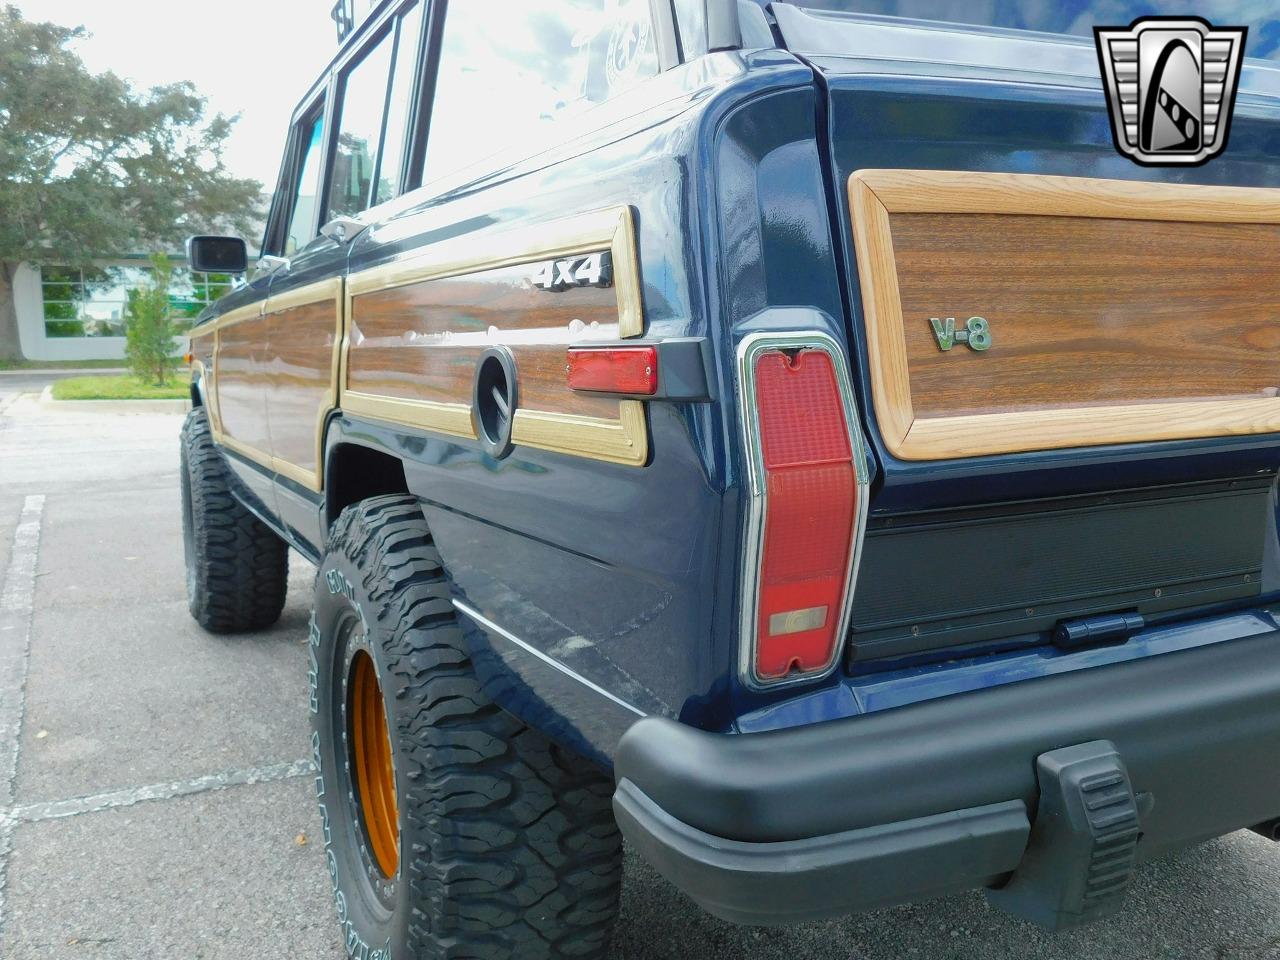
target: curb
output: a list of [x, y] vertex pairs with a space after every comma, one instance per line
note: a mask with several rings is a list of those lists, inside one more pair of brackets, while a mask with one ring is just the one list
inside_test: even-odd
[[71, 375], [116, 375], [128, 372], [125, 368], [99, 368], [95, 367], [85, 368], [60, 368], [21, 368], [0, 370], [0, 378], [11, 377], [38, 378], [45, 375], [54, 375], [58, 376]]
[[42, 407], [60, 412], [102, 412], [120, 414], [183, 414], [191, 409], [191, 401], [178, 399], [165, 400], [55, 400], [52, 396], [52, 384], [42, 390], [39, 401]]

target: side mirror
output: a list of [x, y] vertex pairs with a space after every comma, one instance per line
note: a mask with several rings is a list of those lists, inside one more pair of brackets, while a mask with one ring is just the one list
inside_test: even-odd
[[190, 269], [196, 272], [226, 274], [242, 274], [247, 271], [248, 263], [247, 247], [244, 240], [238, 237], [210, 236], [191, 236], [187, 242], [187, 253]]

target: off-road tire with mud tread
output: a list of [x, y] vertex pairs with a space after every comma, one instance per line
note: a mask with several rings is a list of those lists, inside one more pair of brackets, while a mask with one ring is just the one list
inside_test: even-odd
[[206, 411], [197, 406], [189, 412], [183, 426], [180, 440], [184, 549], [186, 557], [187, 594], [190, 613], [203, 628], [216, 634], [262, 630], [278, 621], [286, 598], [288, 570], [288, 545], [232, 495], [230, 470], [214, 442]]
[[[311, 631], [313, 747], [328, 864], [347, 950], [355, 956], [406, 958], [593, 958], [605, 955], [617, 909], [621, 882], [621, 838], [611, 811], [612, 782], [600, 769], [571, 753], [494, 704], [482, 688], [471, 652], [477, 641], [459, 622], [442, 562], [417, 500], [396, 494], [372, 498], [347, 508], [334, 526], [316, 581], [316, 604]], [[352, 781], [344, 715], [345, 669], [355, 643], [372, 657], [386, 708], [398, 807], [399, 861], [395, 877], [384, 877], [370, 854]]]

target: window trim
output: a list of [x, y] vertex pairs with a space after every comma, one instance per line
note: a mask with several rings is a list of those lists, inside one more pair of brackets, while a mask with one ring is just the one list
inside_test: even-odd
[[415, 101], [411, 108], [408, 125], [407, 138], [409, 147], [405, 160], [402, 195], [418, 189], [424, 184], [422, 178], [425, 168], [426, 136], [429, 131], [443, 31], [445, 0], [422, 0], [425, 4], [418, 56]]
[[673, 0], [650, 0], [650, 8], [655, 41], [655, 49], [658, 61], [659, 74], [684, 62], [684, 58], [674, 14]]

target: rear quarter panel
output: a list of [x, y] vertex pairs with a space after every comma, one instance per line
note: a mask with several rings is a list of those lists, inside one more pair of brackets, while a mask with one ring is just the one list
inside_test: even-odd
[[[737, 713], [758, 701], [737, 684], [736, 616], [740, 511], [733, 361], [736, 341], [767, 321], [752, 320], [770, 307], [804, 304], [843, 342], [842, 308], [816, 137], [817, 104], [812, 72], [786, 53], [712, 54], [660, 76], [637, 111], [555, 151], [408, 210], [369, 230], [352, 248], [348, 286], [352, 320], [343, 377], [342, 412], [329, 441], [381, 447], [403, 456], [409, 489], [419, 497], [466, 617], [475, 658], [503, 706], [605, 762], [624, 731], [641, 714], [666, 715], [707, 729], [728, 729]], [[522, 406], [567, 421], [626, 421], [617, 401], [578, 396], [564, 389], [562, 368], [567, 325], [599, 323], [602, 336], [628, 335], [626, 291], [585, 289], [554, 295], [533, 289], [528, 278], [546, 254], [522, 258], [514, 241], [620, 209], [630, 211], [643, 338], [707, 337], [712, 351], [711, 402], [631, 402], [642, 414], [643, 459], [518, 428], [513, 454], [497, 461], [481, 452], [470, 419], [471, 374], [483, 343], [504, 342], [517, 354]], [[450, 265], [441, 273], [383, 292], [376, 281], [431, 259]], [[414, 415], [396, 418], [394, 403], [416, 402]], [[602, 246], [586, 241], [575, 250], [586, 255]], [[625, 268], [615, 244], [615, 270]]]

